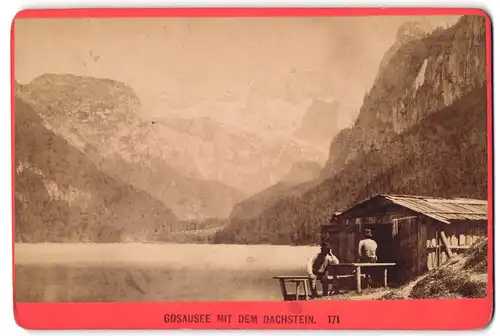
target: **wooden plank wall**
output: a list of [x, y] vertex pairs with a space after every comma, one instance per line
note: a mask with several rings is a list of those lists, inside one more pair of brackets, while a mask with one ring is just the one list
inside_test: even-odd
[[353, 230], [352, 228], [346, 228], [342, 229], [338, 228], [329, 228], [325, 227], [322, 231], [322, 240], [326, 241], [330, 243], [332, 249], [332, 253], [342, 262], [352, 262], [356, 261], [358, 234], [357, 230]]
[[[403, 208], [399, 207], [388, 209], [389, 214], [385, 214], [380, 216], [375, 216], [355, 218], [350, 218], [337, 220], [329, 225], [322, 226], [321, 233], [321, 241], [325, 241], [329, 242], [332, 248], [332, 252], [338, 257], [341, 262], [355, 262], [357, 259], [357, 251], [359, 239], [362, 239], [362, 235], [365, 224], [372, 225], [382, 224], [386, 225], [397, 219], [405, 218], [414, 215], [414, 213]], [[416, 232], [411, 236], [416, 239]]]
[[426, 217], [425, 221], [427, 229], [427, 269], [430, 270], [443, 264], [448, 260], [440, 239], [438, 239], [440, 230], [444, 231], [447, 238], [447, 243], [450, 245], [453, 255], [461, 254], [479, 238], [487, 236], [487, 221], [457, 221], [450, 224], [445, 224]]
[[426, 228], [426, 235], [427, 239], [426, 241], [427, 263], [427, 270], [430, 270], [438, 266], [439, 266], [439, 260], [438, 256], [440, 255], [441, 251], [441, 247], [439, 243], [437, 227], [435, 221], [425, 216], [422, 221]]
[[398, 275], [398, 281], [403, 282], [410, 280], [418, 274], [418, 262], [419, 258], [418, 251], [419, 224], [418, 217], [412, 217], [404, 219], [397, 219], [398, 231], [394, 238], [397, 251], [394, 252], [397, 254], [396, 264], [397, 264], [396, 268]]
[[[322, 227], [322, 238], [331, 244], [333, 253], [338, 257], [341, 262], [354, 262], [357, 258], [357, 243], [361, 237], [364, 223], [396, 223], [393, 227], [396, 251], [394, 251], [400, 264], [397, 268], [401, 278], [413, 278], [443, 264], [448, 260], [439, 238], [440, 229], [444, 231], [453, 254], [461, 254], [480, 237], [487, 237], [487, 221], [457, 221], [451, 224], [445, 224], [425, 216], [421, 216], [404, 219], [394, 215], [379, 217], [369, 217], [346, 220], [339, 225]], [[409, 214], [403, 213], [398, 216], [403, 217]]]
[[427, 248], [428, 244], [427, 235], [427, 227], [424, 221], [425, 218], [419, 217], [418, 220], [418, 225], [417, 232], [418, 230], [417, 246], [416, 251], [417, 249], [417, 276], [421, 275], [428, 271], [428, 257]]

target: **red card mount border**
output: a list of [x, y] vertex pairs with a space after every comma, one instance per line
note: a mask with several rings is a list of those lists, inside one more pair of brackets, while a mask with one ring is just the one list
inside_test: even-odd
[[[484, 10], [475, 8], [160, 8], [108, 8], [104, 9], [53, 9], [20, 11], [13, 20], [12, 29], [16, 19], [37, 18], [134, 18], [161, 17], [264, 17], [361, 16], [408, 15], [480, 15], [486, 18], [486, 26], [488, 106], [487, 117], [488, 151], [488, 192], [489, 210], [488, 231], [489, 241], [488, 258], [489, 276], [487, 297], [482, 299], [392, 300], [382, 301], [326, 301], [264, 302], [226, 302], [102, 303], [22, 303], [14, 301], [14, 313], [16, 321], [21, 327], [29, 329], [359, 329], [444, 329], [451, 330], [485, 328], [491, 320], [493, 312], [493, 184], [492, 75], [491, 19]], [[314, 316], [316, 324], [265, 324], [262, 315], [305, 314]], [[166, 323], [163, 317], [167, 314], [211, 314], [212, 323]], [[232, 314], [234, 320], [239, 314], [258, 315], [258, 322], [251, 324], [219, 323], [215, 318], [217, 314]], [[12, 210], [14, 215], [14, 181], [15, 175], [14, 158], [15, 130], [14, 109], [15, 97], [12, 89], [11, 129], [12, 133]], [[11, 84], [14, 89], [14, 29], [11, 33]], [[328, 324], [328, 315], [339, 315], [340, 321], [336, 324]]]

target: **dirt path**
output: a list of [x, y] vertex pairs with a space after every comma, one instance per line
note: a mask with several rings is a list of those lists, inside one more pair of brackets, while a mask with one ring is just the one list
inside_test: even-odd
[[376, 300], [382, 296], [391, 292], [394, 289], [384, 289], [376, 288], [378, 289], [365, 290], [365, 293], [358, 294], [354, 291], [349, 291], [341, 293], [341, 294], [318, 298], [318, 300]]
[[403, 296], [401, 297], [407, 298], [409, 297], [411, 292], [417, 283], [425, 277], [426, 276], [421, 276], [404, 287], [399, 291], [398, 292], [399, 295], [397, 296]]
[[352, 300], [376, 300], [380, 298], [382, 296], [391, 292], [393, 290], [389, 289], [385, 289], [383, 290], [377, 291], [372, 293], [364, 294], [348, 297], [345, 299]]
[[375, 299], [382, 299], [383, 296], [392, 292], [394, 296], [393, 299], [408, 299], [413, 289], [420, 281], [426, 277], [426, 275], [422, 275], [409, 283], [406, 285], [397, 289], [391, 290], [385, 293], [383, 293]]
[[408, 298], [414, 286], [425, 276], [421, 276], [405, 286], [401, 288], [393, 289], [395, 288], [388, 289], [384, 289], [380, 288], [368, 290], [364, 289], [364, 293], [358, 294], [354, 291], [350, 291], [335, 295], [323, 298], [319, 298], [319, 300], [380, 300], [384, 296], [390, 293], [394, 293], [396, 298]]

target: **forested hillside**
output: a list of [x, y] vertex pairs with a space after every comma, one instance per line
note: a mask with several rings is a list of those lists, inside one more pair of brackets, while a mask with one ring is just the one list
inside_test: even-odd
[[17, 242], [107, 242], [136, 241], [156, 239], [159, 234], [169, 237], [178, 228], [177, 220], [173, 213], [164, 204], [147, 193], [102, 173], [89, 159], [65, 140], [56, 135], [45, 127], [34, 110], [21, 100], [16, 99], [15, 156], [15, 238]]

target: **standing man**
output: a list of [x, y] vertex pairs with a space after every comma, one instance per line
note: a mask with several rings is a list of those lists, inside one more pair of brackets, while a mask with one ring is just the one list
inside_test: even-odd
[[316, 287], [316, 282], [317, 280], [322, 282], [323, 292], [323, 296], [328, 295], [328, 282], [323, 281], [329, 266], [335, 264], [339, 264], [338, 258], [333, 255], [330, 246], [326, 243], [321, 244], [321, 249], [319, 253], [314, 255], [309, 261], [307, 265], [307, 271], [310, 279], [309, 283], [310, 283], [311, 292], [313, 297], [317, 297], [318, 295]]
[[378, 245], [373, 239], [372, 234], [370, 229], [364, 229], [364, 238], [359, 243], [358, 252], [359, 262], [366, 263], [377, 263], [377, 258], [376, 252]]

